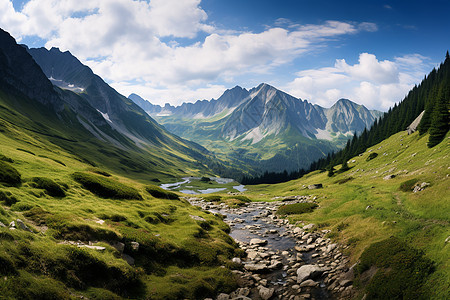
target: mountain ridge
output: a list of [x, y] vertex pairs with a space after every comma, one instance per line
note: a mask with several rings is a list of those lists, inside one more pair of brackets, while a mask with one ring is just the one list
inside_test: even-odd
[[[145, 107], [147, 113], [151, 115], [161, 124], [171, 132], [189, 140], [197, 142], [225, 160], [230, 160], [253, 173], [259, 173], [267, 171], [282, 171], [286, 168], [291, 171], [301, 168], [308, 168], [310, 163], [344, 146], [348, 138], [370, 126], [382, 112], [370, 111], [363, 106], [341, 98], [329, 109], [292, 96], [266, 83], [263, 83], [249, 90], [238, 86], [227, 90], [216, 100], [203, 100], [192, 103], [185, 103], [176, 107], [167, 104], [164, 106], [154, 105], [134, 94], [130, 98]], [[291, 158], [293, 152], [296, 159]]]

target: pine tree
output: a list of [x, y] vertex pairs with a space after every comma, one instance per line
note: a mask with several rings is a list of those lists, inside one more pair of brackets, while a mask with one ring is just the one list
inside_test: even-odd
[[330, 177], [334, 176], [334, 171], [335, 171], [333, 166], [331, 164], [330, 167], [328, 169], [328, 177]]
[[347, 162], [348, 161], [347, 157], [344, 157], [343, 162], [342, 160], [342, 165], [340, 171], [343, 172], [344, 172], [350, 169]]
[[433, 147], [441, 142], [445, 137], [450, 128], [449, 100], [441, 99], [437, 101], [436, 100], [436, 104], [432, 114], [432, 118], [430, 126], [430, 131], [429, 129], [430, 135], [428, 145], [429, 148]]

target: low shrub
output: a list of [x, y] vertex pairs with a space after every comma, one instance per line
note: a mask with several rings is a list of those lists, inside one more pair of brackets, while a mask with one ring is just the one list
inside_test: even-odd
[[[426, 295], [423, 293], [422, 286], [426, 279], [434, 270], [433, 262], [424, 255], [424, 253], [411, 247], [396, 237], [391, 238], [375, 243], [368, 247], [362, 254], [360, 258], [360, 262], [356, 269], [356, 274], [357, 284], [366, 286], [367, 299], [426, 299]], [[377, 270], [373, 277], [369, 278], [368, 282], [362, 282], [362, 274], [375, 266]]]
[[229, 197], [229, 199], [236, 199], [246, 203], [250, 203], [251, 201], [248, 197], [240, 195], [236, 195], [236, 196]]
[[211, 196], [206, 196], [202, 198], [205, 200], [211, 202], [217, 202], [221, 201], [222, 197], [217, 195], [209, 195]]
[[369, 161], [377, 157], [378, 155], [379, 154], [375, 152], [371, 152], [373, 153], [370, 153], [368, 157], [367, 156], [366, 161]]
[[156, 198], [174, 200], [179, 200], [179, 196], [176, 193], [168, 191], [165, 190], [160, 187], [152, 185], [148, 185], [146, 188], [146, 191], [151, 195]]
[[49, 195], [53, 197], [65, 197], [66, 195], [64, 190], [62, 189], [60, 185], [55, 182], [51, 179], [44, 177], [35, 177], [31, 180], [36, 184], [36, 187], [40, 189], [44, 189], [47, 193]]
[[34, 207], [29, 210], [23, 213], [23, 215], [32, 221], [39, 225], [43, 225], [46, 224], [46, 221], [49, 216], [52, 215], [50, 212], [46, 211], [40, 207]]
[[0, 252], [0, 275], [14, 275], [18, 272], [17, 271], [15, 267], [14, 264], [5, 252], [1, 251], [3, 252]]
[[17, 202], [11, 206], [11, 210], [16, 211], [26, 211], [31, 209], [35, 206], [31, 204], [22, 202]]
[[276, 213], [276, 214], [280, 215], [284, 215], [299, 214], [312, 212], [314, 209], [318, 207], [318, 205], [314, 203], [310, 203], [308, 202], [306, 203], [299, 203], [283, 205], [279, 207]]
[[19, 172], [13, 167], [7, 163], [3, 161], [0, 160], [0, 182], [6, 183], [7, 185], [16, 186], [20, 185], [21, 183], [21, 176]]
[[110, 177], [113, 176], [109, 173], [98, 168], [89, 168], [88, 171], [101, 175], [106, 177]]
[[58, 220], [58, 216], [49, 216], [46, 221], [47, 221], [47, 226], [53, 229], [53, 237], [62, 240], [83, 241], [104, 240], [108, 241], [113, 240], [120, 240], [120, 237], [113, 231], [101, 228], [95, 228], [85, 224], [76, 224], [68, 223], [64, 221]]
[[200, 181], [205, 182], [209, 182], [212, 180], [210, 178], [206, 177], [201, 177]]
[[14, 160], [10, 158], [5, 156], [5, 155], [0, 154], [0, 161], [6, 161], [4, 162], [14, 163]]
[[87, 173], [77, 172], [72, 175], [75, 180], [79, 183], [85, 188], [96, 195], [103, 198], [120, 199], [129, 199], [142, 200], [142, 197], [137, 190], [133, 188], [121, 183], [114, 180], [110, 179]]
[[413, 189], [415, 185], [418, 181], [419, 180], [415, 178], [413, 179], [412, 179], [405, 181], [401, 183], [399, 189], [404, 192], [411, 192]]
[[0, 191], [0, 201], [2, 201], [8, 206], [10, 206], [18, 202], [17, 198], [10, 193], [12, 192], [6, 191]]
[[344, 184], [354, 179], [353, 177], [349, 177], [345, 178], [338, 180], [333, 183], [337, 184]]

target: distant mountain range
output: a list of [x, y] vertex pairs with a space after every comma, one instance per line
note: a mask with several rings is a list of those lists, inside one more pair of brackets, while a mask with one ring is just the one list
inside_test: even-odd
[[187, 139], [198, 142], [218, 155], [236, 160], [240, 163], [254, 161], [253, 168], [256, 172], [291, 170], [308, 167], [309, 163], [343, 146], [348, 138], [370, 126], [382, 113], [378, 111], [372, 111], [347, 99], [340, 99], [330, 108], [325, 108], [294, 97], [267, 84], [263, 83], [257, 87], [247, 90], [238, 86], [228, 90], [217, 100], [203, 100], [192, 103], [185, 103], [176, 107], [167, 104], [163, 106], [155, 105], [133, 93], [128, 97], [140, 106], [170, 131]]

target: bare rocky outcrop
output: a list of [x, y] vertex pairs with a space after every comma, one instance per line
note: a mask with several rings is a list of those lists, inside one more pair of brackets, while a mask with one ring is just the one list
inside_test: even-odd
[[426, 111], [422, 111], [420, 115], [409, 125], [406, 129], [409, 135], [413, 133], [417, 130], [417, 128], [420, 123], [425, 112]]

